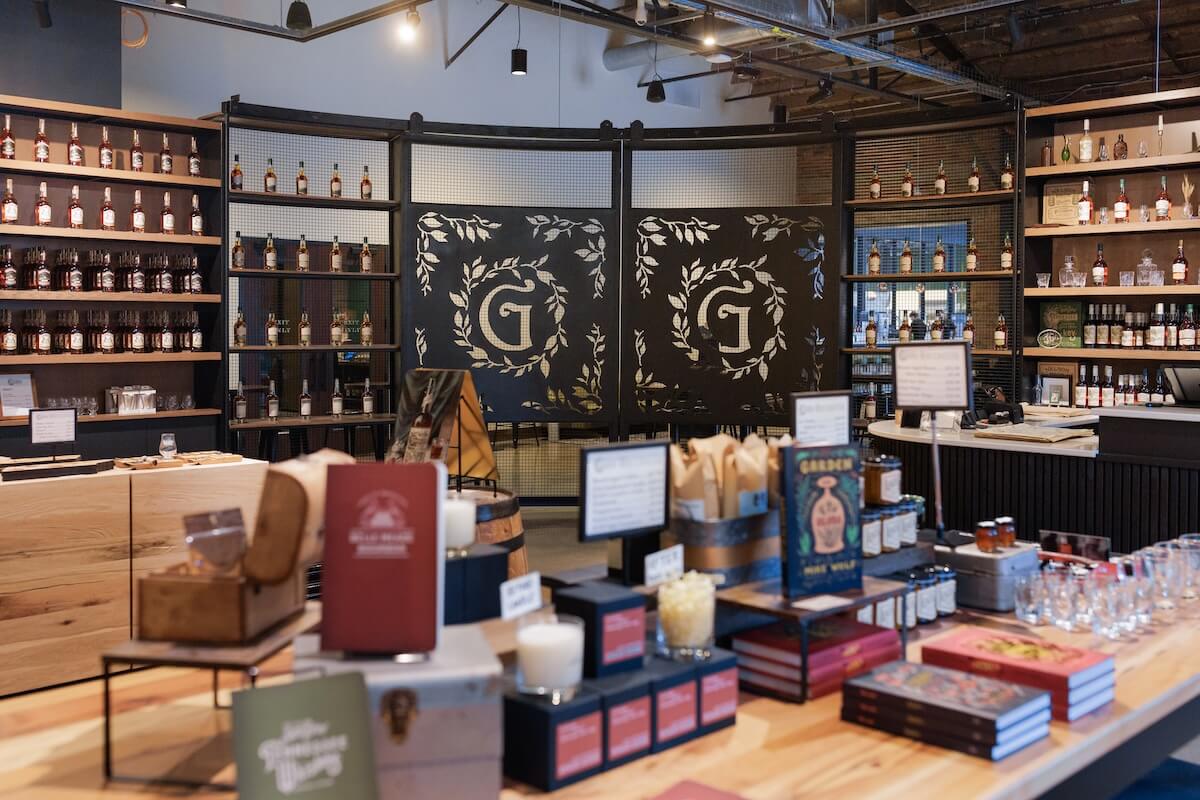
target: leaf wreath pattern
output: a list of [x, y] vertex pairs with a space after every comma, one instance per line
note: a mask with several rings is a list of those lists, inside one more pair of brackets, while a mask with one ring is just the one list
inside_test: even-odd
[[415, 348], [417, 353], [419, 366], [424, 366], [424, 359], [427, 349], [426, 330], [423, 328], [415, 328]]
[[689, 221], [673, 221], [650, 215], [639, 222], [636, 229], [635, 266], [635, 275], [641, 298], [645, 299], [650, 293], [649, 280], [654, 274], [654, 267], [659, 267], [659, 262], [651, 253], [651, 246], [664, 246], [668, 242], [664, 231], [674, 236], [677, 242], [692, 245], [709, 241], [709, 232], [720, 229], [720, 224], [705, 221], [693, 216]]
[[826, 339], [822, 334], [818, 326], [812, 325], [809, 335], [804, 339], [810, 348], [812, 363], [811, 371], [807, 368], [801, 368], [801, 379], [806, 391], [816, 391], [820, 390]]
[[416, 273], [422, 296], [431, 293], [430, 279], [441, 259], [432, 251], [433, 243], [446, 243], [451, 232], [460, 239], [471, 243], [486, 241], [492, 236], [491, 231], [499, 229], [502, 225], [473, 214], [470, 218], [451, 217], [435, 212], [425, 212], [417, 220]]
[[808, 235], [806, 242], [794, 252], [809, 266], [809, 275], [813, 283], [813, 300], [820, 301], [824, 299], [825, 278], [823, 270], [825, 258], [825, 240], [823, 224], [819, 218], [810, 215], [806, 220], [795, 220], [774, 214], [769, 216], [760, 213], [743, 217], [750, 226], [752, 238], [760, 236], [764, 242], [774, 241], [781, 233], [790, 237], [792, 228], [797, 226]]
[[555, 216], [536, 215], [526, 217], [527, 222], [533, 227], [532, 236], [537, 239], [540, 234], [545, 243], [552, 242], [562, 234], [571, 237], [573, 230], [578, 230], [587, 235], [584, 246], [575, 250], [574, 254], [586, 263], [595, 265], [587, 274], [593, 279], [593, 299], [602, 299], [606, 280], [603, 270], [606, 263], [607, 252], [604, 225], [596, 218], [589, 218], [585, 221], [575, 221]]
[[766, 340], [760, 353], [739, 367], [734, 367], [725, 356], [721, 357], [721, 373], [737, 381], [756, 369], [761, 380], [766, 381], [769, 373], [768, 363], [782, 350], [787, 350], [782, 323], [786, 301], [787, 290], [777, 284], [773, 275], [759, 268], [767, 261], [765, 254], [754, 261], [739, 265], [734, 257], [709, 265], [701, 265], [698, 258], [690, 266], [682, 266], [682, 290], [677, 294], [668, 294], [667, 299], [675, 310], [672, 320], [672, 343], [687, 354], [688, 359], [694, 363], [699, 361], [701, 352], [691, 344], [691, 328], [688, 312], [691, 295], [698, 288], [722, 275], [742, 276], [747, 272], [770, 293], [765, 306], [774, 326], [774, 333]]
[[547, 386], [546, 390], [547, 402], [531, 401], [523, 401], [521, 406], [549, 414], [553, 410], [569, 411], [594, 415], [603, 409], [602, 390], [602, 376], [606, 339], [598, 324], [593, 323], [586, 338], [592, 347], [592, 365], [582, 364], [580, 375], [576, 377], [569, 398], [562, 390]]
[[[545, 378], [549, 376], [551, 360], [561, 347], [567, 347], [567, 338], [562, 322], [565, 315], [567, 289], [561, 286], [551, 272], [541, 268], [549, 258], [544, 255], [534, 261], [521, 263], [515, 255], [490, 264], [477, 257], [471, 264], [463, 263], [462, 291], [449, 293], [450, 300], [457, 307], [454, 316], [454, 343], [465, 349], [473, 360], [471, 368], [491, 368], [519, 378], [538, 367]], [[472, 291], [485, 282], [505, 272], [521, 281], [523, 270], [531, 271], [538, 280], [551, 290], [546, 304], [555, 325], [555, 330], [547, 339], [541, 351], [523, 362], [515, 363], [506, 354], [499, 363], [490, 357], [487, 351], [473, 341], [474, 327], [470, 313]]]
[[[635, 386], [635, 401], [642, 412], [659, 411], [668, 413], [682, 411], [686, 409], [676, 404], [672, 395], [662, 400], [656, 399], [655, 394], [667, 388], [662, 382], [655, 380], [652, 372], [644, 371], [643, 364], [647, 349], [643, 330], [634, 329], [634, 345], [637, 367], [634, 378]], [[672, 388], [677, 392], [681, 387], [677, 384]]]

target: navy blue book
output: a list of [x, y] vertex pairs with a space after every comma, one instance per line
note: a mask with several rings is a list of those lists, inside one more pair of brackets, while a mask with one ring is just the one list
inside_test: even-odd
[[856, 445], [812, 448], [790, 448], [785, 452], [783, 493], [786, 521], [786, 532], [783, 553], [783, 585], [787, 598], [860, 589], [862, 584], [862, 548], [859, 511], [859, 455]]

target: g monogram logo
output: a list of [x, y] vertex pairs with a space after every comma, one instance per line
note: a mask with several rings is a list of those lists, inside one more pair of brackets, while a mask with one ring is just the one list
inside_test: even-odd
[[[737, 319], [738, 333], [736, 346], [719, 341], [719, 352], [731, 354], [744, 353], [750, 349], [749, 322], [750, 306], [736, 306], [726, 303], [717, 307], [717, 318], [722, 321], [734, 315]], [[721, 293], [731, 293], [739, 295], [750, 295], [754, 290], [754, 286], [750, 280], [743, 280], [739, 286], [720, 286], [710, 291], [703, 299], [698, 310], [697, 322], [699, 326], [712, 330], [708, 317], [709, 306]]]
[[492, 289], [485, 295], [480, 307], [478, 317], [480, 329], [487, 341], [500, 350], [508, 352], [523, 352], [533, 347], [530, 326], [532, 305], [520, 305], [511, 301], [502, 302], [497, 309], [498, 316], [503, 319], [516, 314], [518, 318], [518, 342], [513, 344], [501, 337], [491, 324], [491, 311], [494, 300], [502, 292], [510, 291], [526, 294], [533, 293], [536, 287], [533, 280], [527, 279], [519, 285], [509, 284], [501, 284]]

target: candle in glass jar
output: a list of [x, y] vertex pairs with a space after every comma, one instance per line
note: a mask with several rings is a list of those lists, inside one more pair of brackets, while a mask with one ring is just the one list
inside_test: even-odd
[[444, 502], [445, 528], [445, 548], [450, 549], [465, 549], [475, 542], [476, 506], [474, 501], [451, 497]]
[[556, 690], [569, 689], [577, 686], [582, 680], [584, 633], [582, 625], [551, 616], [522, 625], [517, 632], [517, 658], [521, 679], [521, 686], [527, 689]]
[[710, 646], [713, 638], [715, 607], [715, 590], [713, 582], [709, 576], [691, 570], [683, 577], [660, 586], [658, 590], [658, 616], [668, 648], [704, 648]]

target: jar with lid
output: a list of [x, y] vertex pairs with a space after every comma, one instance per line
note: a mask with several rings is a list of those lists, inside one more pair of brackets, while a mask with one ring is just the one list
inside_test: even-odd
[[919, 532], [926, 524], [926, 501], [924, 496], [912, 494], [905, 494], [902, 499], [910, 500], [915, 504], [917, 517], [917, 526]]
[[914, 546], [917, 541], [917, 505], [905, 494], [897, 506], [900, 512], [899, 517], [899, 537], [901, 547]]
[[988, 520], [977, 523], [975, 534], [975, 542], [977, 547], [980, 552], [989, 553], [995, 553], [998, 549], [998, 534], [996, 530], [996, 522]]
[[898, 457], [883, 455], [864, 461], [865, 487], [865, 502], [873, 505], [891, 505], [899, 502], [901, 495], [902, 462]]
[[957, 575], [955, 570], [947, 565], [935, 565], [927, 568], [930, 573], [937, 580], [936, 589], [937, 612], [939, 617], [953, 616], [957, 609], [956, 597], [957, 585]]
[[885, 600], [877, 602], [874, 606], [874, 625], [887, 629], [897, 629], [896, 618], [896, 614], [898, 607], [898, 598], [888, 598]]
[[1014, 519], [1010, 516], [1002, 516], [995, 519], [998, 546], [1002, 548], [1009, 548], [1015, 546], [1016, 538], [1016, 528]]
[[900, 548], [900, 532], [902, 524], [901, 511], [898, 506], [886, 506], [879, 509], [881, 516], [881, 548], [883, 552], [897, 552]]
[[896, 614], [898, 623], [903, 608], [903, 626], [908, 629], [915, 628], [918, 622], [917, 608], [918, 602], [918, 590], [915, 573], [908, 570], [891, 574], [890, 579], [906, 584], [908, 588], [901, 604], [901, 598], [896, 598]]
[[861, 511], [862, 546], [864, 558], [869, 558], [877, 556], [882, 552], [882, 514], [880, 509], [873, 507], [867, 507]]
[[918, 624], [930, 624], [938, 619], [937, 600], [937, 579], [925, 569], [914, 569], [909, 573], [910, 581], [916, 586], [916, 616]]

